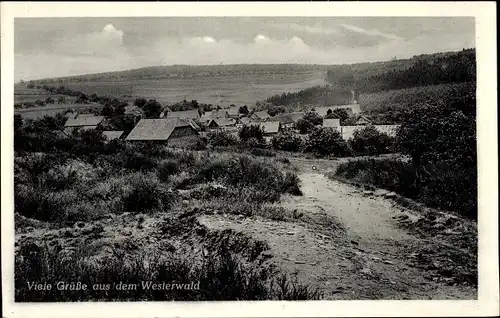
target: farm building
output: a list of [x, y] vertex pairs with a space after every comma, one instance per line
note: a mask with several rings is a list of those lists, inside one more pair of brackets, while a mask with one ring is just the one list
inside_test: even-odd
[[340, 119], [324, 119], [323, 122], [322, 127], [327, 128], [332, 128], [340, 131]]
[[125, 131], [103, 131], [102, 133], [106, 138], [108, 140], [120, 139], [122, 136], [124, 132]]
[[163, 108], [162, 111], [159, 116], [161, 118], [165, 118], [163, 117], [167, 116], [168, 113], [172, 112], [171, 108], [167, 106]]
[[228, 117], [233, 118], [240, 118], [239, 107], [231, 107], [227, 109], [226, 110], [228, 114]]
[[360, 116], [356, 122], [355, 125], [368, 125], [372, 123], [372, 121], [371, 120], [364, 116]]
[[143, 110], [139, 107], [134, 105], [130, 105], [125, 107], [125, 115], [129, 115], [133, 116], [142, 117], [144, 114]]
[[65, 124], [65, 133], [71, 134], [74, 129], [79, 129], [84, 130], [95, 129], [101, 124], [104, 119], [104, 116], [97, 116], [89, 114], [81, 114], [75, 118], [68, 118]]
[[272, 120], [275, 121], [279, 121], [282, 128], [286, 129], [291, 128], [293, 128], [295, 123], [292, 117], [288, 114], [282, 114], [272, 117]]
[[263, 122], [258, 125], [263, 129], [265, 137], [266, 136], [268, 136], [273, 135], [279, 133], [281, 129], [281, 126], [279, 121], [266, 121], [268, 122]]
[[211, 111], [209, 116], [210, 119], [225, 118], [229, 117], [228, 111], [226, 110], [220, 110], [216, 111]]
[[248, 117], [253, 120], [257, 120], [264, 121], [269, 120], [270, 116], [271, 117], [267, 112], [268, 111], [257, 111], [259, 112], [255, 112]]
[[199, 138], [198, 132], [196, 130], [190, 122], [176, 118], [164, 118], [162, 119], [141, 119], [129, 134], [126, 139], [128, 141], [150, 141], [163, 142], [175, 146], [188, 146], [196, 142]]
[[235, 126], [236, 124], [236, 120], [232, 118], [217, 118], [215, 119], [211, 119], [208, 124], [208, 128], [213, 129], [227, 128], [228, 127]]
[[203, 123], [208, 123], [211, 119], [211, 115], [212, 111], [207, 111], [205, 112], [204, 112], [200, 118], [200, 122]]
[[75, 119], [78, 115], [78, 113], [73, 111], [68, 111], [70, 112], [66, 112], [64, 116], [67, 118], [71, 118]]
[[191, 110], [179, 111], [173, 112], [169, 112], [166, 114], [166, 118], [174, 118], [183, 119], [200, 120], [201, 117], [198, 109], [193, 109]]
[[287, 117], [288, 115], [293, 121], [295, 124], [299, 119], [303, 118], [304, 114], [304, 112], [294, 112], [290, 113], [287, 113]]

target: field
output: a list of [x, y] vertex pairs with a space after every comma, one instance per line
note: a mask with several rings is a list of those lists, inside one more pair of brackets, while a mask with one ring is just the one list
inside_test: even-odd
[[250, 74], [219, 76], [199, 76], [183, 78], [139, 79], [135, 80], [117, 81], [68, 82], [66, 85], [73, 90], [78, 90], [88, 94], [92, 94], [114, 96], [131, 101], [138, 97], [151, 98], [165, 104], [175, 103], [184, 100], [196, 100], [203, 103], [225, 106], [229, 106], [230, 104], [251, 106], [258, 101], [264, 100], [271, 95], [297, 91], [316, 85], [325, 85], [324, 74], [320, 72], [310, 72], [301, 74]]
[[83, 110], [96, 108], [100, 108], [103, 106], [99, 104], [84, 104], [66, 103], [64, 104], [54, 104], [46, 106], [40, 107], [35, 107], [23, 109], [16, 109], [15, 113], [21, 114], [22, 117], [26, 119], [36, 119], [41, 118], [45, 116], [53, 116], [60, 112], [64, 112], [71, 109], [74, 110], [78, 110], [82, 111]]
[[[64, 95], [52, 94], [42, 89], [35, 89], [37, 88], [29, 89], [24, 86], [25, 85], [16, 84], [14, 90], [14, 104], [20, 103], [31, 102], [35, 102], [36, 100], [40, 100], [44, 101], [46, 98], [51, 97], [55, 100], [59, 97]], [[64, 96], [67, 102], [77, 99], [74, 97]]]

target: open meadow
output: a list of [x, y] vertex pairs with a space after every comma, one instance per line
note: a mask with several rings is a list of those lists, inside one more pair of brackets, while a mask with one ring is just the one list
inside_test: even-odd
[[69, 88], [88, 94], [95, 93], [99, 95], [119, 97], [131, 101], [138, 97], [151, 98], [165, 104], [175, 103], [184, 100], [197, 100], [204, 103], [223, 106], [236, 105], [246, 105], [250, 106], [272, 95], [298, 91], [313, 86], [326, 84], [324, 72], [309, 72], [300, 74], [245, 74], [218, 76], [203, 76], [142, 79], [110, 81], [68, 82], [64, 84]]

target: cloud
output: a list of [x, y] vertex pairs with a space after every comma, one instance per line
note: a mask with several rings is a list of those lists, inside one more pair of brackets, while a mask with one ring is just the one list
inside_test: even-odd
[[123, 53], [123, 42], [124, 32], [115, 28], [113, 24], [106, 24], [100, 32], [95, 32], [83, 34], [74, 34], [59, 38], [53, 39], [50, 52], [71, 56], [108, 56], [115, 55], [118, 53]]
[[394, 40], [401, 40], [405, 39], [401, 37], [394, 34], [384, 33], [376, 29], [372, 29], [370, 30], [362, 28], [357, 26], [346, 24], [340, 24], [341, 27], [347, 30], [366, 35], [383, 37], [387, 39]]
[[339, 34], [339, 30], [335, 28], [326, 27], [318, 26], [313, 26], [305, 25], [294, 23], [278, 23], [273, 25], [271, 25], [275, 28], [284, 30], [288, 30], [299, 31], [308, 33], [313, 34], [322, 34], [324, 35]]

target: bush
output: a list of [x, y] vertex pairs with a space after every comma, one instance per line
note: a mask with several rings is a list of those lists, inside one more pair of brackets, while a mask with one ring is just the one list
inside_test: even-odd
[[[167, 254], [162, 257], [158, 254], [148, 256], [140, 255], [129, 256], [122, 252], [116, 252], [111, 256], [101, 260], [89, 262], [89, 253], [81, 248], [73, 252], [59, 253], [54, 249], [33, 243], [25, 244], [15, 258], [15, 302], [89, 301], [102, 300], [122, 301], [201, 300], [296, 300], [319, 299], [320, 295], [318, 290], [291, 280], [287, 276], [267, 267], [259, 267], [254, 263], [247, 263], [228, 245], [232, 242], [219, 235], [213, 239], [220, 239], [213, 253], [199, 265], [191, 260], [182, 259], [173, 254]], [[80, 282], [89, 286], [97, 284], [101, 286], [110, 285], [110, 289], [88, 288], [84, 290], [69, 290], [61, 291], [56, 288], [41, 291], [28, 288], [28, 283], [33, 281], [60, 282]], [[142, 283], [147, 281], [158, 282], [174, 282], [180, 284], [198, 283], [199, 290], [175, 289], [167, 291], [140, 288]], [[118, 282], [129, 284], [137, 284], [139, 288], [124, 290], [119, 290], [114, 286]]]
[[289, 193], [295, 195], [302, 195], [302, 192], [300, 188], [300, 179], [297, 175], [293, 173], [287, 172], [284, 178], [282, 183], [282, 187], [281, 191], [287, 193]]
[[275, 136], [271, 139], [271, 143], [273, 148], [277, 150], [281, 150], [293, 152], [299, 152], [302, 150], [303, 146], [303, 139], [298, 136], [294, 134], [288, 133], [283, 133]]
[[393, 138], [386, 134], [378, 131], [374, 126], [368, 126], [360, 130], [356, 130], [353, 135], [353, 138], [349, 139], [349, 144], [352, 149], [356, 155], [373, 155], [384, 154], [392, 152], [394, 148], [394, 138]]
[[310, 134], [305, 146], [305, 152], [310, 152], [322, 156], [329, 156], [342, 157], [350, 155], [350, 150], [345, 140], [342, 139], [341, 134], [337, 131], [331, 128], [320, 128], [316, 129]]
[[174, 196], [170, 193], [155, 179], [151, 175], [135, 174], [130, 177], [131, 189], [123, 198], [123, 206], [126, 211], [135, 212], [151, 211], [156, 209], [161, 210], [170, 208], [174, 200]]
[[237, 138], [232, 134], [225, 131], [219, 130], [215, 131], [209, 132], [207, 136], [208, 142], [211, 146], [216, 147], [225, 147], [229, 146], [236, 145], [238, 142]]
[[264, 139], [264, 133], [263, 128], [258, 125], [245, 125], [240, 129], [238, 134], [241, 141], [245, 143], [251, 139], [253, 138], [257, 140], [257, 142], [263, 143]]

